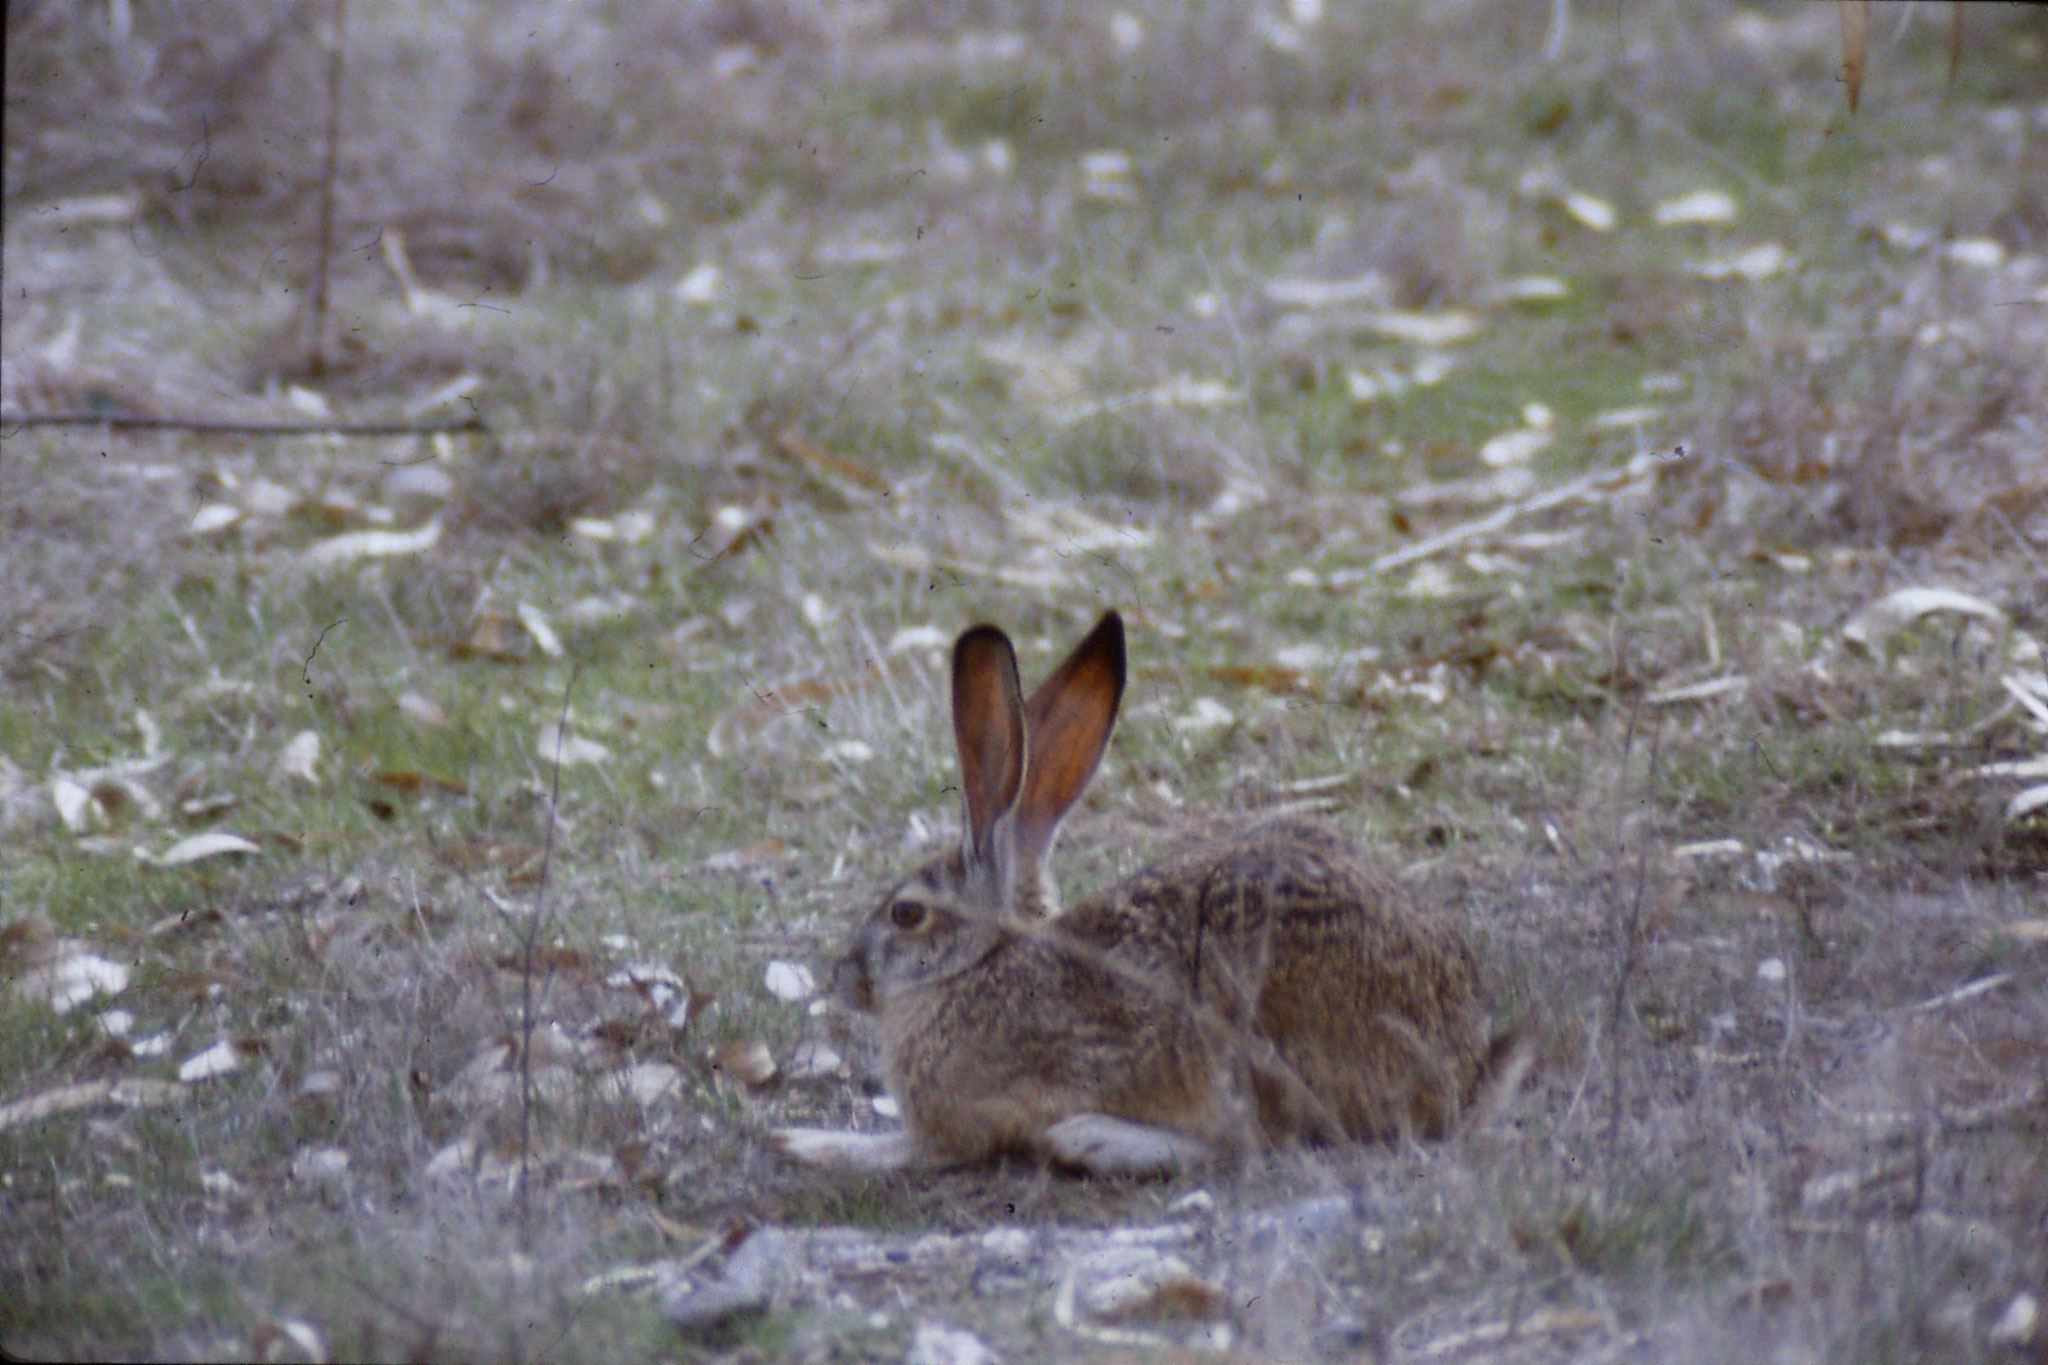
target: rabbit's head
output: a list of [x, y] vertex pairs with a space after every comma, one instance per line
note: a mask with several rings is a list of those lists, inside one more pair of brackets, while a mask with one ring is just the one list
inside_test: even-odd
[[1061, 819], [1078, 798], [1099, 763], [1113, 727], [1127, 671], [1122, 618], [1111, 610], [1027, 700], [1022, 695], [1013, 645], [1001, 629], [979, 624], [959, 636], [952, 656], [952, 706], [964, 808], [961, 845], [898, 882], [865, 921], [847, 955], [834, 967], [834, 984], [841, 1001], [857, 1009], [876, 1011], [895, 993], [956, 975], [985, 958], [1020, 926], [1051, 919], [1059, 908], [1049, 858]]

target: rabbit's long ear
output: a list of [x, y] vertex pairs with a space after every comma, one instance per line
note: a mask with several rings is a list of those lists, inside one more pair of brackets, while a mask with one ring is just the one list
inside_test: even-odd
[[963, 633], [955, 643], [952, 670], [953, 720], [967, 815], [965, 834], [968, 861], [993, 866], [996, 852], [993, 834], [997, 820], [1016, 804], [1025, 769], [1025, 713], [1014, 650], [1008, 637], [993, 625], [981, 624]]
[[1042, 859], [1053, 842], [1060, 819], [1075, 802], [1096, 769], [1110, 739], [1126, 678], [1125, 630], [1119, 613], [1110, 610], [1032, 695], [1026, 707], [1029, 754], [1015, 825], [1016, 850], [1026, 859]]

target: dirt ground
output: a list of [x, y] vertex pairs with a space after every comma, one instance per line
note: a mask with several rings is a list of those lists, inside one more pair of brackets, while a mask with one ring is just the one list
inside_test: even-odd
[[[664, 6], [9, 3], [7, 11], [0, 526], [0, 1350], [22, 1358], [2022, 1362], [2048, 1349], [2048, 18], [2028, 6], [1876, 6], [1852, 112], [1837, 5], [842, 1]], [[1002, 622], [1035, 678], [1110, 605], [1130, 622], [1131, 679], [1108, 759], [1059, 846], [1070, 899], [1187, 840], [1280, 814], [1329, 824], [1471, 936], [1498, 1019], [1534, 1041], [1535, 1070], [1504, 1112], [1438, 1142], [1265, 1151], [1167, 1179], [1094, 1181], [1025, 1164], [859, 1178], [793, 1164], [769, 1140], [782, 1125], [891, 1129], [869, 1031], [818, 998], [832, 959], [890, 882], [958, 836], [945, 651], [971, 622]]]

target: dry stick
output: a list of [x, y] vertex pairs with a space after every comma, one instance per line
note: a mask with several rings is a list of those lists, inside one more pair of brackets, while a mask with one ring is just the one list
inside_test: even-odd
[[574, 686], [581, 665], [571, 669], [558, 720], [547, 821], [533, 910], [521, 947], [520, 1142], [520, 1175], [518, 1191], [518, 1213], [522, 1250], [531, 1249], [530, 1186], [531, 1123], [533, 1102], [531, 1043], [534, 1028], [533, 1009], [533, 977], [535, 952], [544, 917], [559, 798], [562, 747], [567, 733], [567, 718]]
[[[1626, 1011], [1627, 991], [1639, 958], [1642, 907], [1646, 889], [1649, 841], [1646, 835], [1640, 843], [1634, 884], [1625, 913], [1615, 916], [1621, 920], [1621, 959], [1617, 969], [1609, 1005], [1608, 1030], [1609, 1053], [1613, 1070], [1611, 1079], [1609, 1124], [1606, 1139], [1606, 1156], [1610, 1171], [1616, 1158], [1625, 1105], [1626, 1074], [1622, 1052], [1623, 1019]], [[1633, 745], [1643, 694], [1637, 691], [1624, 740], [1622, 786], [1625, 791], [1627, 761]], [[1654, 781], [1660, 747], [1662, 711], [1655, 713], [1649, 761], [1646, 771], [1644, 790]]]
[[1425, 539], [1378, 556], [1370, 565], [1371, 573], [1382, 574], [1428, 558], [1469, 541], [1501, 531], [1516, 520], [1600, 492], [1617, 492], [1632, 486], [1653, 468], [1652, 457], [1640, 454], [1621, 467], [1600, 470], [1505, 505], [1481, 517], [1460, 524]]
[[330, 260], [333, 244], [334, 212], [345, 58], [345, 0], [334, 0], [328, 82], [328, 110], [320, 214], [320, 241], [313, 301], [313, 335], [310, 370], [317, 377], [327, 373], [328, 359], [326, 340], [329, 299]]
[[320, 435], [375, 436], [422, 434], [453, 434], [489, 431], [480, 412], [455, 421], [354, 421], [322, 420], [277, 422], [165, 417], [119, 413], [39, 413], [6, 415], [0, 422], [15, 429], [45, 426], [97, 426], [115, 429], [190, 431], [195, 433], [264, 436]]

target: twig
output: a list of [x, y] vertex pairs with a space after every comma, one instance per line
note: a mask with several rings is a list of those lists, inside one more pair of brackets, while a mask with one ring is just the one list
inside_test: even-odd
[[1598, 471], [1501, 507], [1483, 517], [1462, 524], [1408, 546], [1384, 554], [1371, 561], [1370, 572], [1380, 574], [1425, 559], [1469, 541], [1498, 532], [1517, 519], [1600, 492], [1618, 492], [1634, 484], [1654, 467], [1654, 457], [1640, 454], [1619, 468]]
[[345, 28], [346, 0], [333, 0], [331, 44], [328, 77], [328, 108], [320, 212], [320, 237], [313, 302], [313, 331], [310, 372], [317, 377], [326, 374], [329, 362], [326, 344], [330, 265], [333, 243], [334, 209], [345, 61]]
[[[1633, 888], [1625, 910], [1617, 914], [1621, 958], [1616, 971], [1608, 1011], [1608, 1042], [1613, 1074], [1611, 1078], [1609, 1120], [1606, 1138], [1607, 1160], [1611, 1168], [1617, 1152], [1625, 1105], [1626, 1073], [1622, 1048], [1623, 1022], [1627, 1007], [1627, 992], [1639, 958], [1641, 915], [1646, 888], [1649, 841], [1646, 836], [1641, 843]], [[1631, 753], [1642, 704], [1642, 693], [1638, 690], [1632, 704], [1622, 752], [1622, 775], [1619, 790], [1625, 791], [1628, 758]], [[1661, 730], [1661, 712], [1655, 714], [1649, 766], [1646, 772], [1645, 789], [1654, 780]], [[1617, 826], [1623, 820], [1620, 811], [1616, 813]]]
[[354, 421], [324, 420], [269, 422], [141, 415], [136, 413], [59, 413], [7, 414], [0, 423], [17, 428], [48, 426], [98, 426], [112, 429], [173, 430], [203, 433], [263, 436], [284, 436], [320, 434], [363, 436], [481, 432], [489, 430], [481, 414], [474, 412], [458, 421]]
[[1997, 973], [1973, 981], [1940, 995], [1907, 1007], [1905, 1012], [1916, 1014], [1932, 1012], [1964, 1002], [2011, 984], [2011, 977], [2005, 973]]
[[573, 669], [565, 689], [556, 731], [548, 815], [532, 913], [521, 944], [521, 1045], [519, 1055], [520, 1095], [520, 1173], [517, 1203], [522, 1247], [531, 1250], [530, 1195], [531, 1128], [533, 1099], [531, 1044], [534, 1029], [533, 1006], [533, 978], [535, 953], [544, 918], [558, 810], [562, 747], [567, 734], [567, 717], [579, 668]]

